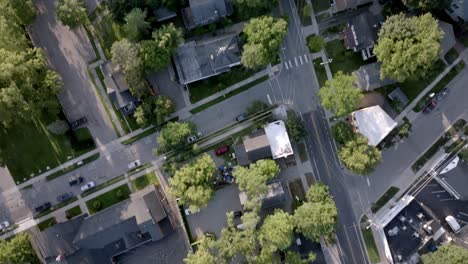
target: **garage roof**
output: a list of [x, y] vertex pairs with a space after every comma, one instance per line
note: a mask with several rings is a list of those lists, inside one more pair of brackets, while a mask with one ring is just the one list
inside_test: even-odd
[[369, 140], [368, 144], [374, 146], [378, 145], [397, 125], [397, 124], [380, 106], [376, 105], [359, 110], [352, 113], [355, 128], [359, 130], [359, 132]]

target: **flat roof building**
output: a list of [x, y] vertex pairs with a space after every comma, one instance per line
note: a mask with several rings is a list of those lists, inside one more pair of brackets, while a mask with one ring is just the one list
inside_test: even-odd
[[376, 146], [398, 125], [380, 106], [376, 105], [370, 107], [364, 108], [356, 111], [351, 114], [352, 118], [352, 122], [355, 129], [358, 132], [368, 139], [368, 145]]

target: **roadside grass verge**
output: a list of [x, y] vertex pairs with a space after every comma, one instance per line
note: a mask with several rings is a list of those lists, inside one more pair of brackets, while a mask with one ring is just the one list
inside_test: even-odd
[[100, 15], [98, 14], [102, 13], [106, 8], [106, 2], [104, 1], [100, 3], [96, 6], [96, 7], [88, 16], [88, 17], [91, 23], [92, 22]]
[[288, 185], [291, 196], [292, 202], [292, 214], [301, 204], [302, 206], [304, 199], [305, 201], [305, 192], [302, 183], [301, 179], [296, 179], [296, 180], [289, 182]]
[[328, 9], [332, 6], [330, 6], [330, 1], [322, 0], [312, 0], [312, 5], [314, 9], [314, 12], [317, 13], [321, 11], [327, 10]]
[[305, 0], [295, 0], [296, 5], [298, 14], [300, 18], [301, 22], [303, 26], [308, 26], [312, 24], [311, 21], [311, 17], [310, 17], [312, 10], [312, 8], [307, 5], [307, 1]]
[[324, 86], [327, 79], [327, 77], [324, 66], [323, 66], [319, 64], [323, 62], [321, 58], [316, 58], [318, 59], [313, 60], [313, 64], [314, 68], [317, 78], [319, 84], [319, 88], [323, 87]]
[[111, 52], [110, 54], [111, 48], [113, 43], [122, 39], [124, 36], [123, 30], [121, 26], [115, 22], [113, 20], [110, 13], [106, 13], [98, 23], [96, 23], [94, 27], [96, 36], [99, 41], [104, 52], [106, 57], [109, 59], [111, 58]]
[[44, 221], [38, 224], [37, 223], [37, 228], [38, 227], [40, 231], [42, 231], [50, 227], [54, 226], [57, 222], [55, 217], [50, 217], [52, 218], [47, 219]]
[[128, 199], [131, 193], [129, 188], [127, 184], [125, 184], [120, 186], [86, 202], [86, 206], [88, 207], [90, 214], [93, 214], [103, 210], [111, 206]]
[[85, 25], [84, 28], [88, 38], [90, 42], [94, 52], [97, 58], [90, 62], [90, 63], [94, 62], [100, 59], [101, 59], [100, 55], [95, 42], [92, 34], [88, 26]]
[[299, 157], [301, 161], [301, 162], [305, 162], [308, 161], [308, 157], [305, 144], [302, 142], [298, 144], [298, 147]]
[[344, 73], [349, 74], [358, 69], [360, 66], [365, 64], [360, 55], [350, 50], [347, 50], [344, 46], [343, 41], [339, 40], [333, 40], [325, 43], [325, 47], [328, 58], [332, 58], [333, 60], [329, 65], [332, 72], [334, 74], [339, 71], [343, 71]]
[[113, 178], [105, 182], [100, 184], [89, 190], [82, 192], [81, 195], [82, 198], [87, 196], [102, 189], [103, 189], [108, 186], [118, 182], [124, 179], [125, 179], [125, 177], [124, 175], [120, 175], [120, 176]]
[[73, 218], [82, 214], [82, 213], [81, 209], [79, 205], [76, 206], [70, 209], [65, 211], [66, 218], [68, 219], [68, 220]]
[[154, 126], [153, 127], [143, 132], [138, 134], [135, 136], [121, 142], [121, 144], [126, 145], [132, 144], [133, 143], [143, 138], [151, 135], [157, 132], [158, 128], [159, 127]]
[[158, 184], [159, 186], [159, 182], [156, 176], [156, 172], [154, 171], [149, 173], [148, 173], [135, 179], [131, 182], [133, 187], [136, 189], [134, 190], [140, 190], [148, 186], [153, 184], [157, 186]]
[[392, 186], [373, 204], [372, 203], [371, 210], [373, 214], [377, 213], [384, 205], [388, 203], [388, 201], [394, 197], [399, 190], [399, 188]]
[[49, 175], [46, 178], [47, 181], [50, 181], [61, 176], [65, 175], [65, 174], [94, 161], [98, 159], [100, 157], [100, 153], [98, 151], [98, 153], [91, 155], [91, 156], [84, 159], [79, 162], [73, 164], [63, 169]]
[[49, 209], [42, 212], [34, 215], [33, 218], [36, 219], [37, 219], [52, 212], [57, 210], [70, 204], [78, 200], [79, 199], [75, 196], [70, 199], [66, 201], [60, 202], [60, 203], [50, 207]]
[[188, 89], [190, 94], [190, 101], [193, 103], [197, 102], [201, 100], [225, 89], [254, 75], [256, 71], [246, 69], [241, 66], [233, 68], [228, 72], [217, 75], [210, 78], [195, 82], [188, 85]]
[[190, 110], [190, 113], [195, 114], [200, 112], [223, 101], [229, 98], [245, 91], [256, 85], [268, 80], [269, 76], [265, 76], [242, 86], [228, 93], [204, 104]]
[[370, 228], [366, 228], [367, 221], [367, 217], [363, 216], [361, 220], [361, 230], [369, 257], [370, 262], [373, 263], [379, 263], [380, 259], [375, 241], [372, 231]]

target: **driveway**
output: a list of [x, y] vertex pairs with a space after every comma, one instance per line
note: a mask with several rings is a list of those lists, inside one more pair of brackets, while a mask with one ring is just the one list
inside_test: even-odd
[[153, 73], [147, 76], [148, 80], [153, 87], [158, 89], [160, 94], [165, 95], [171, 98], [175, 105], [176, 111], [182, 109], [186, 107], [186, 103], [183, 96], [184, 91], [182, 86], [174, 81], [170, 78], [169, 70], [164, 70], [164, 71]]
[[35, 2], [38, 11], [38, 15], [34, 23], [29, 27], [29, 31], [34, 44], [39, 47], [43, 48], [48, 58], [50, 66], [59, 73], [63, 80], [64, 86], [59, 96], [64, 111], [70, 122], [81, 117], [86, 116], [89, 128], [98, 145], [105, 144], [117, 138], [111, 122], [100, 100], [88, 74], [87, 67], [87, 62], [93, 60], [95, 56], [90, 43], [83, 28], [79, 28], [72, 31], [56, 20], [55, 7], [55, 1], [40, 0]]

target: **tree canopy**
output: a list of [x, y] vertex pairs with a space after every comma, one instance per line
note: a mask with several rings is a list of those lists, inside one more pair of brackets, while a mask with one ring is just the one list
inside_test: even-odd
[[354, 139], [355, 135], [353, 131], [351, 126], [347, 123], [343, 121], [339, 121], [334, 125], [332, 126], [331, 131], [334, 138], [339, 144], [343, 145], [347, 142]]
[[28, 25], [33, 22], [36, 17], [36, 11], [32, 0], [8, 0], [8, 2], [14, 13], [16, 17], [20, 20], [23, 25]]
[[435, 10], [437, 9], [442, 10], [446, 8], [450, 2], [449, 0], [402, 0], [402, 1], [407, 7], [412, 8], [420, 9], [426, 11]]
[[304, 138], [306, 136], [307, 132], [305, 127], [304, 124], [301, 119], [296, 116], [295, 112], [291, 111], [288, 111], [287, 114], [288, 120], [287, 118], [286, 125], [287, 131], [289, 136], [293, 142], [298, 142]]
[[250, 164], [248, 168], [244, 167], [239, 167], [233, 171], [233, 175], [236, 179], [240, 190], [245, 191], [250, 198], [255, 198], [266, 193], [268, 191], [267, 186], [267, 182], [275, 177], [279, 174], [279, 168], [275, 161], [267, 159], [263, 159], [251, 164]]
[[180, 199], [179, 204], [188, 206], [191, 210], [195, 211], [206, 206], [214, 194], [213, 185], [213, 177], [217, 169], [216, 165], [208, 154], [204, 154], [192, 162], [185, 165], [180, 169], [176, 171], [173, 177], [169, 179], [170, 191], [171, 194]]
[[379, 32], [378, 42], [374, 49], [378, 61], [382, 62], [381, 71], [381, 79], [390, 78], [402, 82], [409, 79], [415, 79], [425, 77], [437, 60], [441, 51], [440, 44], [443, 36], [443, 32], [439, 27], [437, 22], [429, 13], [419, 16], [406, 17], [403, 13], [391, 16], [387, 18]]
[[130, 41], [135, 42], [139, 41], [147, 32], [150, 27], [150, 23], [146, 21], [147, 12], [139, 8], [135, 8], [126, 15], [124, 19], [125, 23], [123, 27], [126, 36]]
[[422, 260], [424, 264], [442, 264], [440, 263], [449, 264], [464, 264], [468, 263], [468, 250], [460, 246], [451, 243], [451, 244], [444, 245], [438, 248], [438, 250], [434, 252], [430, 252], [422, 255]]
[[245, 67], [254, 69], [262, 67], [274, 62], [278, 55], [280, 46], [287, 31], [287, 21], [281, 18], [279, 20], [272, 17], [266, 16], [252, 19], [249, 24], [246, 25], [243, 32], [246, 36], [247, 41], [245, 45], [241, 60]]
[[259, 240], [263, 250], [267, 250], [271, 252], [275, 252], [279, 249], [280, 250], [284, 250], [290, 246], [292, 242], [293, 238], [293, 233], [294, 225], [292, 216], [286, 212], [279, 210], [275, 210], [274, 215], [268, 215], [265, 219], [260, 229], [259, 234]]
[[137, 67], [140, 67], [142, 63], [138, 55], [138, 46], [132, 43], [127, 39], [125, 38], [118, 41], [114, 42], [111, 48], [111, 55], [112, 61], [114, 68], [114, 70], [119, 71], [127, 72]]
[[211, 252], [213, 247], [214, 247], [214, 241], [212, 241], [212, 239], [207, 237], [203, 237], [201, 241], [198, 245], [197, 249], [194, 253], [190, 252], [184, 260], [185, 264], [217, 264], [216, 257], [213, 252]]
[[174, 112], [174, 105], [172, 101], [171, 101], [169, 97], [162, 95], [157, 96], [152, 96], [145, 98], [140, 106], [136, 110], [134, 114], [137, 123], [142, 127], [144, 127], [150, 124], [157, 125], [163, 123], [168, 116]]
[[88, 20], [86, 9], [83, 0], [59, 0], [56, 9], [57, 16], [62, 23], [67, 26], [73, 29], [86, 23]]
[[368, 145], [368, 141], [365, 137], [361, 135], [357, 135], [353, 140], [347, 142], [340, 150], [338, 154], [341, 160], [346, 167], [346, 168], [355, 173], [363, 175], [368, 173], [372, 171], [375, 166], [381, 161], [381, 153], [376, 147]]
[[187, 138], [194, 132], [195, 128], [193, 124], [188, 122], [168, 122], [161, 130], [157, 140], [158, 143], [163, 150], [167, 150], [171, 148], [179, 146], [186, 142]]
[[0, 240], [0, 263], [37, 263], [38, 260], [32, 247], [30, 243], [29, 236], [28, 234], [23, 232], [18, 234], [12, 239], [10, 241]]
[[338, 71], [332, 80], [327, 80], [324, 87], [320, 88], [318, 94], [321, 100], [322, 105], [326, 108], [331, 111], [338, 116], [343, 116], [352, 112], [355, 110], [360, 101], [363, 97], [362, 93], [356, 86], [356, 77], [353, 75], [349, 75], [345, 74], [341, 71]]

